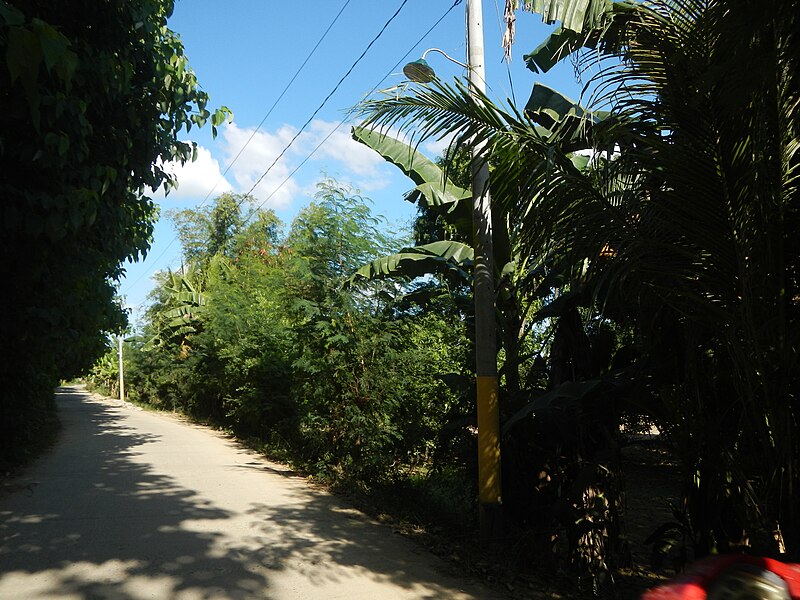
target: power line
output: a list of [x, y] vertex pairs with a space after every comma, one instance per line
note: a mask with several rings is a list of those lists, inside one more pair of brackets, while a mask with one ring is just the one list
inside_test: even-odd
[[372, 39], [361, 54], [341, 78], [319, 106], [312, 114], [263, 174], [259, 177], [245, 196], [249, 196], [257, 186], [285, 154], [328, 101], [339, 88], [340, 86], [364, 57], [374, 44], [383, 34], [390, 24], [398, 15], [409, 0], [403, 0], [398, 8], [383, 26], [376, 36]]
[[[220, 183], [225, 177], [230, 169], [237, 161], [274, 110], [309, 61], [332, 29], [348, 5], [350, 4], [351, 0], [346, 0], [326, 29], [296, 71], [262, 119], [233, 159], [226, 167], [219, 178], [203, 199], [197, 208], [199, 208], [203, 206]], [[176, 238], [172, 238], [169, 243], [153, 262], [156, 263], [161, 259], [172, 246]], [[146, 272], [141, 275], [132, 283], [125, 287], [129, 289], [136, 285], [141, 279], [150, 273]]]
[[[316, 110], [312, 114], [297, 133], [238, 203], [237, 208], [241, 207], [244, 201], [284, 155], [333, 95], [401, 11], [409, 0], [403, 0], [399, 7], [387, 21], [361, 54], [342, 77]], [[251, 211], [245, 219], [244, 224], [289, 181], [355, 111], [355, 106], [348, 110], [345, 116], [331, 131], [270, 194], [267, 198]], [[414, 50], [446, 17], [455, 7], [461, 4], [464, 0], [456, 0], [395, 64], [368, 93], [367, 96], [375, 92], [380, 86], [408, 57]], [[268, 113], [251, 135], [244, 147], [246, 147], [266, 120]], [[129, 289], [150, 273], [146, 272], [126, 287]], [[347, 1], [323, 36], [326, 35], [350, 0]], [[157, 257], [156, 262], [160, 260], [175, 240], [173, 237], [168, 247]], [[226, 173], [243, 151], [244, 146], [224, 172]], [[299, 69], [280, 96], [283, 95], [299, 73]], [[213, 191], [213, 187], [200, 205], [204, 204]], [[312, 51], [316, 50], [322, 40], [320, 40]], [[274, 109], [276, 103], [271, 107], [270, 112]], [[309, 56], [300, 68], [308, 61]]]
[[204, 204], [213, 192], [216, 187], [224, 178], [230, 169], [235, 163], [274, 110], [277, 105], [297, 78], [302, 70], [316, 51], [333, 27], [351, 0], [347, 0], [341, 8], [322, 36], [317, 42], [281, 93], [270, 108], [264, 117], [253, 131], [248, 139], [233, 159], [226, 168], [215, 185], [206, 196], [201, 204]]
[[[511, 99], [514, 106], [516, 106], [516, 99], [513, 81], [510, 68], [510, 54], [502, 60], [505, 64], [508, 80], [511, 92]], [[501, 39], [503, 38], [503, 26], [499, 8], [498, 0], [495, 0], [494, 4], [495, 4], [496, 15]]]
[[[349, 118], [355, 110], [353, 106], [330, 132], [327, 136], [320, 141], [317, 145], [270, 194], [270, 195], [251, 211], [244, 221], [245, 224], [252, 218], [254, 214], [264, 206], [305, 164]], [[374, 93], [381, 85], [408, 57], [420, 44], [444, 19], [454, 8], [460, 4], [464, 0], [455, 0], [451, 6], [440, 17], [397, 62], [365, 96], [368, 96]]]
[[[313, 120], [369, 51], [407, 4], [408, 0], [402, 0], [400, 5], [341, 78], [316, 109], [268, 167], [259, 177], [236, 205], [236, 209], [240, 208], [245, 201], [259, 184], [280, 160]], [[345, 120], [341, 120], [334, 128], [269, 195], [266, 199], [253, 209], [252, 209], [242, 223], [247, 223], [258, 210], [281, 189], [291, 178], [339, 128]], [[413, 48], [391, 69], [393, 70], [409, 55]], [[446, 14], [463, 0], [456, 0]], [[345, 119], [353, 113], [352, 107], [346, 115]], [[368, 93], [373, 93], [377, 86]], [[381, 82], [386, 79], [387, 75], [382, 78]]]

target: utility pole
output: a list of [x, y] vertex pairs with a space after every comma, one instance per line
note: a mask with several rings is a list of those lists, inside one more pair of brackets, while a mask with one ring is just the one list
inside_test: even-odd
[[[494, 275], [491, 198], [489, 192], [489, 170], [486, 158], [486, 143], [482, 142], [472, 148], [472, 179], [473, 213], [475, 342], [477, 387], [479, 498], [480, 535], [485, 538], [498, 538], [502, 533], [500, 442]], [[470, 90], [476, 98], [478, 91], [485, 93], [486, 86], [482, 10], [482, 0], [467, 0], [466, 10], [467, 30], [467, 56]]]
[[125, 400], [124, 384], [123, 361], [123, 352], [124, 336], [119, 334], [118, 339], [119, 370], [119, 396], [121, 401]]

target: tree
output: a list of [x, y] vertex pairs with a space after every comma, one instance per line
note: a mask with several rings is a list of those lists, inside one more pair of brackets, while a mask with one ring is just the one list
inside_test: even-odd
[[218, 254], [233, 260], [241, 250], [241, 235], [254, 234], [257, 227], [265, 238], [266, 243], [274, 244], [277, 239], [276, 223], [268, 221], [275, 218], [274, 213], [259, 211], [253, 215], [260, 224], [254, 227], [242, 213], [242, 207], [251, 203], [253, 198], [244, 195], [225, 193], [214, 199], [212, 206], [198, 209], [169, 210], [166, 215], [175, 225], [182, 247], [183, 259], [186, 264], [192, 263], [202, 268], [213, 257]]
[[567, 50], [597, 44], [606, 60], [596, 80], [613, 84], [598, 88], [596, 100], [612, 106], [619, 123], [604, 133], [605, 148], [620, 148], [593, 194], [559, 194], [564, 228], [571, 227], [580, 249], [607, 247], [606, 258], [593, 261], [598, 277], [602, 277], [601, 297], [609, 304], [629, 303], [626, 317], [636, 322], [641, 337], [644, 369], [654, 382], [652, 409], [672, 437], [691, 478], [686, 484], [686, 500], [696, 553], [737, 549], [743, 544], [763, 553], [800, 552], [800, 510], [786, 492], [797, 489], [800, 452], [795, 350], [800, 334], [797, 276], [800, 248], [796, 242], [800, 124], [798, 117], [800, 44], [796, 8], [792, 2], [776, 1], [758, 6], [721, 0], [713, 2], [652, 2], [645, 5], [613, 5], [601, 18], [602, 35], [593, 25], [577, 35]]
[[[795, 240], [798, 169], [798, 57], [797, 16], [794, 3], [777, 0], [755, 10], [752, 4], [724, 1], [593, 2], [576, 0], [548, 4], [565, 12], [550, 14], [587, 16], [567, 24], [530, 55], [531, 64], [540, 68], [585, 46], [593, 49], [578, 56], [578, 67], [589, 67], [602, 58], [601, 68], [588, 84], [593, 109], [610, 109], [610, 117], [598, 122], [595, 112], [576, 111], [572, 124], [542, 136], [534, 127], [546, 123], [546, 114], [498, 110], [487, 98], [471, 104], [463, 91], [435, 82], [412, 97], [384, 104], [383, 124], [412, 116], [425, 132], [457, 133], [464, 139], [489, 139], [498, 180], [516, 191], [508, 207], [519, 227], [522, 251], [543, 265], [552, 256], [558, 266], [557, 274], [594, 314], [633, 328], [637, 358], [619, 373], [649, 404], [649, 411], [669, 435], [685, 466], [689, 536], [698, 554], [750, 545], [755, 551], [774, 554], [800, 551], [797, 499], [788, 492], [798, 488], [797, 462], [800, 458], [795, 350], [799, 334], [797, 290], [798, 245]], [[570, 155], [576, 135], [584, 132], [595, 153], [588, 170], [577, 169]]]
[[83, 373], [103, 352], [106, 333], [123, 330], [127, 316], [114, 295], [123, 260], [138, 258], [147, 252], [157, 211], [147, 194], [163, 184], [168, 189], [173, 183], [163, 166], [173, 160], [183, 162], [192, 158], [193, 145], [179, 140], [179, 131], [210, 122], [215, 128], [230, 112], [223, 107], [212, 114], [206, 107], [208, 100], [187, 63], [179, 37], [165, 25], [173, 5], [172, 0], [155, 0], [54, 3], [45, 0], [0, 2], [0, 90], [0, 108], [5, 118], [0, 133], [0, 185], [4, 199], [0, 220], [3, 280], [6, 284], [2, 302], [3, 321], [0, 330], [4, 359], [0, 379], [5, 391], [0, 410], [0, 435], [4, 454], [31, 434], [31, 429], [48, 414], [54, 383]]
[[222, 424], [242, 436], [253, 437], [290, 456], [297, 463], [317, 474], [363, 486], [376, 486], [403, 476], [406, 470], [429, 461], [443, 417], [452, 407], [453, 394], [429, 372], [457, 373], [469, 346], [462, 343], [464, 326], [457, 316], [445, 315], [447, 298], [439, 302], [443, 310], [416, 320], [395, 303], [396, 286], [378, 282], [342, 285], [360, 263], [398, 243], [385, 229], [385, 222], [372, 214], [368, 201], [349, 187], [327, 179], [319, 183], [316, 198], [298, 214], [286, 236], [279, 236], [280, 225], [271, 211], [258, 211], [230, 230], [220, 251], [208, 260], [206, 250], [217, 236], [211, 216], [230, 201], [224, 199], [208, 209], [181, 213], [183, 249], [203, 250], [179, 273], [163, 273], [147, 314], [146, 338], [155, 343], [131, 345], [126, 382], [130, 395], [141, 401], [186, 412], [196, 418]]
[[[619, 491], [612, 463], [619, 413], [610, 402], [608, 372], [615, 343], [610, 329], [580, 313], [587, 295], [580, 290], [585, 282], [569, 280], [569, 262], [552, 250], [530, 252], [526, 230], [517, 226], [524, 211], [516, 204], [532, 189], [538, 175], [549, 173], [548, 140], [559, 140], [565, 163], [582, 177], [590, 159], [573, 151], [591, 147], [587, 132], [604, 121], [605, 114], [592, 114], [562, 95], [537, 83], [524, 113], [499, 108], [483, 95], [476, 99], [460, 81], [452, 87], [437, 81], [416, 90], [413, 96], [377, 100], [363, 104], [367, 124], [379, 127], [415, 128], [415, 135], [455, 134], [457, 144], [471, 144], [475, 139], [491, 141], [489, 160], [492, 171], [489, 181], [493, 202], [497, 326], [503, 342], [500, 398], [504, 437], [504, 513], [520, 527], [532, 527], [549, 543], [565, 537], [568, 556], [590, 586], [608, 585], [619, 521]], [[374, 261], [356, 275], [364, 277], [391, 276], [433, 268], [467, 266], [466, 254], [452, 251], [470, 247], [454, 242], [437, 242]], [[427, 164], [415, 149], [375, 132], [369, 138], [356, 130], [354, 135], [409, 173]], [[435, 185], [416, 186], [428, 204], [456, 225], [463, 197], [442, 203], [432, 191], [449, 185], [440, 172], [431, 173]], [[553, 437], [552, 431], [569, 432], [564, 438]], [[452, 257], [461, 257], [462, 265], [452, 264]], [[537, 478], [546, 472], [547, 485]]]

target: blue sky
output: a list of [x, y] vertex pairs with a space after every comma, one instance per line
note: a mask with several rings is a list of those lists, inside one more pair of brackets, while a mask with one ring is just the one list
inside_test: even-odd
[[[162, 192], [153, 195], [163, 211], [208, 205], [222, 192], [252, 193], [258, 205], [273, 209], [287, 225], [313, 197], [316, 183], [327, 175], [352, 186], [372, 200], [374, 213], [384, 215], [396, 228], [411, 221], [415, 208], [401, 197], [413, 185], [399, 171], [370, 150], [350, 140], [347, 111], [374, 89], [384, 90], [403, 85], [402, 65], [421, 56], [429, 47], [437, 47], [459, 61], [465, 61], [465, 1], [450, 9], [454, 0], [378, 0], [310, 0], [301, 3], [272, 0], [177, 0], [169, 26], [181, 36], [188, 59], [203, 88], [211, 95], [211, 106], [227, 105], [234, 113], [233, 123], [220, 128], [216, 140], [208, 127], [182, 135], [200, 146], [197, 162], [174, 169], [181, 186], [164, 198]], [[543, 41], [553, 27], [542, 23], [539, 15], [517, 12], [516, 40], [510, 65], [504, 64], [501, 44], [503, 0], [483, 0], [486, 70], [489, 96], [500, 102], [515, 96], [518, 106], [526, 102], [534, 82], [540, 81], [578, 100], [580, 89], [569, 62], [542, 76], [526, 70], [522, 57]], [[153, 273], [180, 266], [180, 247], [171, 223], [163, 217], [156, 226], [154, 244], [144, 261], [128, 265], [119, 289], [136, 320], [151, 288]], [[446, 81], [464, 75], [463, 69], [435, 52], [426, 59]], [[402, 9], [321, 109], [322, 103], [402, 4]], [[444, 146], [433, 140], [421, 150], [434, 157]], [[311, 120], [292, 146], [288, 143]], [[428, 35], [424, 34], [445, 14], [444, 18]], [[284, 155], [270, 168], [282, 151]]]

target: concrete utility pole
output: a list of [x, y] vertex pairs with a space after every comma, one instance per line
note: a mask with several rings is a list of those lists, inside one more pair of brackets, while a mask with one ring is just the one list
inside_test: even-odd
[[119, 396], [121, 401], [125, 400], [124, 384], [123, 361], [123, 352], [124, 336], [120, 335], [118, 338], [119, 371]]
[[[497, 360], [493, 247], [491, 200], [488, 187], [489, 177], [488, 163], [485, 158], [486, 144], [482, 143], [473, 147], [472, 167], [474, 274], [475, 343], [477, 387], [479, 494], [479, 515], [481, 535], [487, 538], [499, 537], [502, 532], [501, 477]], [[486, 91], [485, 64], [481, 0], [467, 0], [466, 12], [467, 28], [467, 60], [471, 93]]]
[[[491, 200], [488, 187], [489, 175], [485, 142], [472, 147], [472, 173], [474, 272], [475, 340], [477, 387], [479, 494], [479, 515], [481, 535], [486, 538], [498, 538], [502, 533], [501, 476], [495, 302]], [[461, 63], [437, 48], [426, 50], [421, 59], [407, 64], [402, 71], [412, 82], [429, 83], [437, 77], [424, 58], [431, 51], [439, 52], [449, 60], [468, 69], [470, 93], [477, 99], [478, 93], [486, 93], [482, 14], [481, 0], [467, 0], [466, 10], [467, 30], [467, 64]]]

